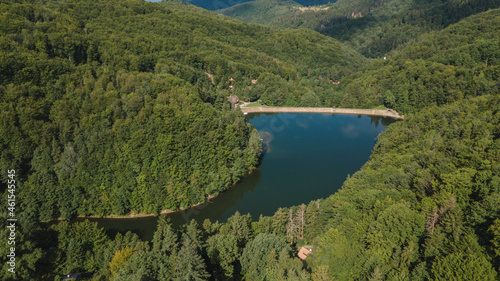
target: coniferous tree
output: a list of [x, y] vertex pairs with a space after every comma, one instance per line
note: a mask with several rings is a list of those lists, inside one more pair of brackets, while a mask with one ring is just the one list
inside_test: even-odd
[[163, 215], [158, 221], [158, 226], [153, 238], [151, 252], [151, 271], [157, 280], [172, 280], [174, 273], [172, 265], [174, 260], [172, 259], [177, 255], [178, 249], [178, 238], [170, 223], [169, 219], [165, 219]]
[[189, 281], [206, 280], [210, 275], [206, 270], [206, 266], [204, 261], [198, 252], [196, 247], [188, 236], [183, 236], [183, 242], [182, 246], [177, 255], [175, 261], [175, 276], [174, 280], [185, 280]]
[[240, 260], [242, 268], [242, 273], [246, 278], [254, 280], [255, 279], [259, 279], [263, 277], [265, 267], [267, 258], [271, 251], [274, 251], [275, 255], [284, 251], [289, 254], [291, 251], [290, 247], [284, 239], [274, 234], [261, 233], [255, 237], [255, 239], [247, 243]]

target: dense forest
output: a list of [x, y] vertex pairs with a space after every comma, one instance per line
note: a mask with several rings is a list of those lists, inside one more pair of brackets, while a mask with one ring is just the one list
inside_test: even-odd
[[234, 6], [220, 11], [221, 13], [246, 22], [265, 24], [276, 26], [297, 28], [302, 27], [309, 28], [337, 39], [368, 57], [383, 57], [388, 52], [408, 43], [412, 43], [420, 35], [433, 31], [438, 31], [467, 17], [480, 12], [499, 7], [500, 1], [496, 0], [468, 0], [452, 1], [430, 0], [413, 0], [409, 1], [399, 0], [341, 0], [324, 5], [311, 7], [306, 9], [296, 5], [291, 1], [261, 1], [257, 0]]
[[[420, 37], [381, 50], [375, 40], [356, 50], [366, 55], [370, 47], [388, 59], [369, 59], [335, 39], [307, 29], [280, 29], [244, 23], [176, 0], [151, 3], [138, 0], [100, 1], [20, 1], [0, 0], [0, 162], [3, 199], [8, 197], [9, 170], [16, 170], [16, 275], [8, 273], [8, 245], [2, 246], [2, 280], [60, 280], [62, 275], [78, 273], [83, 280], [446, 280], [496, 280], [500, 269], [500, 95], [500, 11], [496, 1], [443, 1], [441, 6], [429, 0], [419, 7], [406, 7], [410, 14], [421, 15], [418, 9], [430, 8], [442, 20], [435, 22], [424, 16], [404, 19], [425, 24]], [[257, 166], [263, 145], [257, 132], [226, 99], [233, 92], [244, 100], [260, 100], [270, 105], [304, 106], [391, 107], [405, 114], [405, 120], [392, 124], [379, 137], [369, 162], [345, 181], [341, 190], [330, 197], [279, 210], [271, 217], [252, 218], [238, 212], [224, 223], [206, 221], [200, 225], [194, 221], [177, 230], [162, 217], [152, 241], [143, 241], [134, 233], [109, 234], [92, 222], [69, 223], [67, 219], [77, 216], [129, 215], [187, 208], [221, 192]], [[357, 19], [347, 17], [339, 26], [346, 29], [345, 34], [358, 34]], [[297, 258], [298, 247], [309, 244], [314, 250], [304, 263]], [[437, 7], [472, 7], [450, 19], [451, 11]], [[1, 224], [8, 225], [7, 200], [2, 200]], [[3, 227], [0, 235], [6, 242], [11, 230]], [[379, 16], [376, 23], [392, 22]], [[227, 89], [233, 77], [235, 90]]]
[[343, 105], [349, 107], [367, 106], [382, 103], [401, 112], [411, 112], [430, 105], [440, 105], [465, 98], [491, 93], [499, 93], [500, 69], [500, 37], [497, 30], [500, 25], [500, 9], [496, 9], [472, 16], [439, 32], [431, 32], [420, 37], [418, 41], [396, 51], [391, 52], [386, 60], [375, 60], [371, 66], [364, 71], [351, 75], [339, 89], [344, 95]]

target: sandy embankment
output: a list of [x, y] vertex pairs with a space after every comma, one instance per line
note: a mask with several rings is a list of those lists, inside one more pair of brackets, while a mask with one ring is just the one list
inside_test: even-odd
[[337, 109], [329, 108], [320, 108], [298, 107], [242, 107], [241, 111], [245, 113], [309, 113], [320, 113], [343, 114], [368, 115], [373, 116], [378, 116], [389, 117], [397, 119], [404, 119], [404, 115], [399, 115], [396, 111], [388, 109], [387, 110], [369, 109], [355, 109], [335, 108]]

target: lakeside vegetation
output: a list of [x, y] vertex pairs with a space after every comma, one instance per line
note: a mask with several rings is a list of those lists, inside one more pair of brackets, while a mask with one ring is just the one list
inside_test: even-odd
[[[292, 30], [245, 24], [174, 0], [155, 3], [131, 0], [109, 1], [0, 1], [0, 164], [2, 170], [15, 169], [18, 183], [17, 198], [16, 275], [8, 275], [6, 259], [9, 249], [2, 247], [3, 280], [60, 280], [60, 274], [83, 273], [86, 280], [394, 280], [447, 280], [452, 276], [460, 280], [496, 280], [500, 267], [500, 111], [499, 85], [500, 77], [500, 13], [497, 1], [468, 1], [473, 8], [442, 25], [421, 17], [417, 20], [436, 27], [410, 44], [386, 53], [388, 60], [369, 60], [336, 40], [306, 29]], [[192, 222], [177, 232], [161, 218], [153, 241], [142, 241], [132, 233], [111, 235], [89, 222], [71, 224], [65, 221], [48, 226], [40, 221], [86, 215], [128, 214], [132, 212], [158, 213], [161, 209], [187, 207], [223, 190], [257, 165], [261, 149], [260, 136], [238, 110], [231, 110], [226, 97], [235, 92], [243, 100], [262, 100], [267, 105], [296, 106], [337, 106], [367, 108], [385, 105], [405, 114], [405, 120], [391, 125], [378, 139], [369, 163], [344, 182], [342, 190], [325, 199], [277, 210], [274, 216], [255, 218], [237, 213], [225, 223], [207, 221], [202, 225]], [[314, 253], [304, 264], [296, 258], [297, 246], [314, 245]], [[0, 222], [7, 225], [7, 200], [2, 200]], [[356, 31], [356, 22], [346, 17], [345, 30]], [[7, 174], [1, 174], [3, 197], [7, 198]], [[0, 234], [5, 240], [10, 231], [4, 227]], [[227, 90], [232, 76], [236, 90]], [[445, 10], [442, 19], [447, 19], [451, 10]], [[439, 15], [439, 9], [433, 8], [433, 16]], [[409, 9], [416, 16], [421, 10]], [[475, 14], [490, 7], [498, 8]], [[340, 85], [329, 82], [338, 78]]]

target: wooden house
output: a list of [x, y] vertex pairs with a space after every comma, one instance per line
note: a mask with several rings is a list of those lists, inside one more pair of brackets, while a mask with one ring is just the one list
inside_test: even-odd
[[302, 260], [304, 261], [310, 253], [311, 255], [312, 253], [312, 248], [310, 247], [301, 247], [298, 253], [298, 257]]

